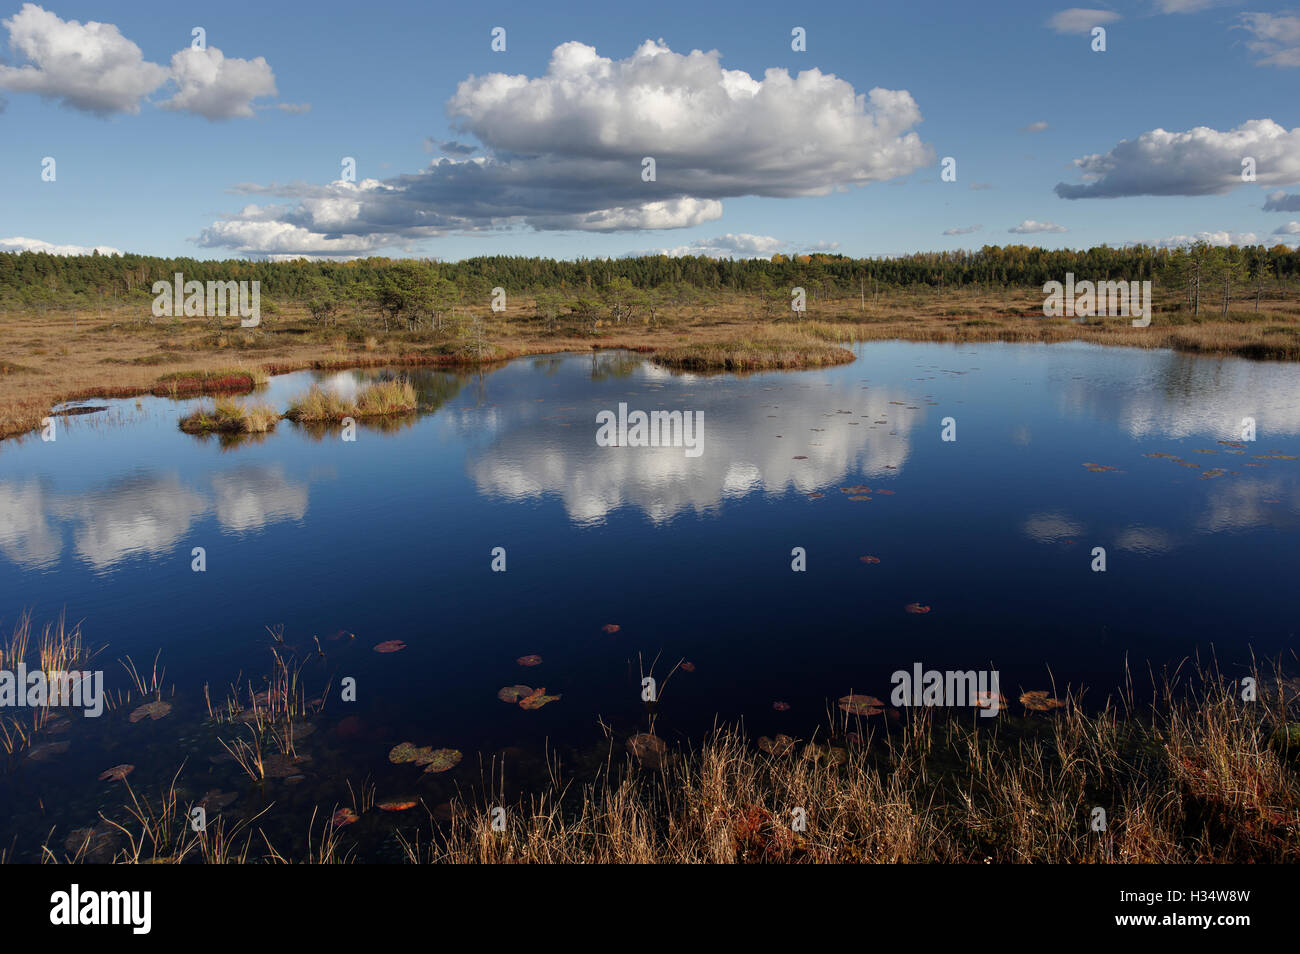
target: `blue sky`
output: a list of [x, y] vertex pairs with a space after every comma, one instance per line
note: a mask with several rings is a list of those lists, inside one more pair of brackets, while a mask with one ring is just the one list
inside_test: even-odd
[[[378, 254], [459, 258], [486, 253], [597, 257], [668, 248], [752, 254], [825, 248], [856, 256], [1022, 242], [1056, 248], [1166, 241], [1203, 232], [1270, 244], [1299, 241], [1300, 138], [1300, 7], [1198, 0], [1138, 0], [1051, 21], [1069, 8], [1056, 3], [618, 4], [252, 3], [205, 4], [48, 2], [37, 8], [1, 0], [0, 242], [20, 238], [63, 246], [102, 246], [157, 255]], [[69, 22], [109, 24], [139, 52], [143, 94], [90, 102], [124, 80], [69, 61], [85, 40]], [[766, 70], [817, 71], [839, 79], [802, 94], [771, 92], [764, 110], [718, 105], [717, 66], [765, 82]], [[160, 80], [197, 25], [224, 58], [267, 62], [210, 83]], [[614, 78], [579, 76], [591, 58], [571, 46], [566, 76], [584, 90], [550, 119], [540, 111], [563, 84], [546, 85], [553, 49], [577, 41], [614, 64]], [[532, 96], [499, 95], [499, 83], [478, 81], [453, 126], [446, 108], [462, 81], [497, 73], [525, 78]], [[650, 104], [644, 72], [618, 71], [649, 39], [666, 101]], [[654, 194], [638, 199], [640, 152], [663, 153]], [[863, 118], [858, 97], [877, 87], [911, 96]], [[376, 180], [353, 209], [354, 184], [335, 185], [343, 156], [356, 157], [358, 180]], [[438, 143], [470, 145], [494, 173], [469, 177], [466, 154]], [[1089, 184], [1106, 197], [1062, 198], [1055, 188]], [[631, 114], [639, 102], [663, 127], [651, 135]], [[1107, 50], [1094, 53], [1087, 23], [1105, 23]], [[1258, 179], [1240, 183], [1240, 156], [1256, 154]], [[940, 159], [957, 160], [957, 181], [940, 182]], [[807, 51], [791, 50], [791, 29], [806, 29]], [[426, 170], [441, 154], [447, 179], [429, 180]], [[57, 160], [55, 182], [40, 179], [45, 156]], [[506, 29], [506, 51], [491, 50], [491, 30]], [[719, 52], [719, 61], [684, 59], [692, 50]], [[1073, 161], [1092, 154], [1103, 158], [1081, 169]]]

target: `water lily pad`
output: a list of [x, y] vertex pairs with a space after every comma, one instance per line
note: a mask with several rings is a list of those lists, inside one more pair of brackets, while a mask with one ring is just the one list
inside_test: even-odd
[[405, 641], [398, 639], [381, 642], [374, 647], [375, 652], [386, 654], [398, 652], [405, 649], [406, 647]]
[[534, 692], [519, 701], [520, 708], [531, 710], [540, 708], [550, 702], [559, 700], [562, 695], [546, 695], [544, 687], [534, 691]]
[[931, 612], [931, 606], [914, 602], [906, 605], [904, 608], [907, 613], [915, 615], [922, 615]]
[[263, 768], [266, 777], [287, 780], [294, 776], [301, 774], [301, 768], [303, 764], [311, 760], [310, 756], [304, 755], [292, 756], [280, 753], [274, 753], [263, 757]]
[[858, 502], [869, 501], [872, 499], [871, 496], [863, 495], [853, 495], [846, 498], [850, 501]]
[[864, 555], [859, 558], [861, 563], [872, 565], [878, 564], [882, 561], [878, 557], [871, 555]]
[[388, 755], [389, 761], [395, 764], [401, 764], [414, 761], [418, 750], [414, 744], [409, 742], [403, 742], [392, 748]]
[[697, 671], [694, 663], [689, 661], [681, 661], [680, 668], [684, 671], [689, 673]]
[[518, 657], [516, 661], [519, 665], [526, 667], [534, 667], [540, 665], [543, 661], [542, 656], [535, 654]]
[[27, 753], [27, 758], [37, 761], [45, 761], [56, 755], [64, 753], [70, 748], [70, 741], [49, 741], [32, 746]]
[[461, 761], [463, 756], [461, 752], [455, 749], [444, 748], [433, 751], [432, 756], [428, 761], [424, 771], [428, 773], [438, 773], [447, 771], [454, 767]]
[[130, 723], [136, 723], [147, 717], [155, 721], [164, 717], [171, 712], [172, 708], [170, 703], [157, 700], [140, 706], [129, 714]]
[[1027, 691], [1020, 696], [1020, 702], [1028, 709], [1035, 711], [1046, 711], [1063, 707], [1065, 703], [1055, 698], [1051, 697], [1047, 691]]
[[617, 624], [608, 623], [601, 627], [604, 632], [611, 634], [619, 632], [621, 627]]
[[1000, 694], [987, 690], [981, 690], [977, 692], [973, 701], [976, 706], [980, 708], [992, 708], [996, 705], [999, 709], [1005, 707], [1009, 704], [1009, 700]]
[[380, 810], [388, 812], [399, 812], [408, 810], [415, 807], [418, 803], [418, 800], [412, 797], [403, 797], [388, 799], [377, 803], [377, 806]]
[[119, 781], [123, 779], [134, 770], [135, 766], [130, 764], [120, 764], [107, 769], [98, 776], [99, 781]]
[[851, 694], [840, 698], [838, 702], [839, 708], [846, 713], [865, 716], [878, 715], [883, 712], [884, 703], [874, 696], [857, 694]]
[[521, 699], [533, 694], [534, 690], [530, 687], [525, 685], [514, 685], [505, 687], [499, 690], [497, 695], [500, 700], [511, 704], [515, 704]]
[[851, 485], [853, 486], [841, 487], [840, 489], [842, 493], [855, 495], [860, 494], [868, 494], [872, 492], [870, 486], [860, 485]]
[[358, 821], [359, 817], [351, 807], [345, 807], [337, 810], [331, 817], [331, 824], [335, 827], [343, 827], [354, 823]]
[[81, 860], [98, 863], [110, 860], [113, 851], [121, 837], [120, 831], [107, 822], [102, 821], [92, 827], [73, 829], [64, 840], [64, 848], [75, 857], [79, 856]]

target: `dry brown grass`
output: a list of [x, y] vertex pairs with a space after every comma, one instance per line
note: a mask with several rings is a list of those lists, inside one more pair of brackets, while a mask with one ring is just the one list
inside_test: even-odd
[[[667, 746], [663, 757], [638, 764], [612, 736], [604, 766], [581, 781], [566, 780], [557, 761], [546, 789], [512, 802], [495, 766], [473, 801], [454, 803], [450, 822], [435, 822], [431, 813], [417, 835], [408, 824], [396, 836], [409, 861], [424, 863], [1260, 863], [1300, 861], [1300, 751], [1281, 743], [1300, 711], [1300, 681], [1259, 676], [1259, 701], [1243, 701], [1240, 684], [1200, 671], [1188, 682], [1168, 676], [1155, 704], [1139, 709], [1125, 696], [1088, 715], [1075, 698], [1055, 714], [1003, 714], [988, 720], [969, 710], [912, 710], [896, 725], [838, 715], [825, 734], [795, 743], [779, 754], [759, 752], [739, 727], [721, 727], [700, 745]], [[219, 863], [296, 860], [314, 864], [356, 860], [350, 833], [329, 820], [338, 805], [318, 807], [309, 824], [305, 856], [289, 859], [272, 845], [255, 815], [228, 827], [193, 833], [173, 780], [157, 801], [130, 790], [123, 811], [102, 815], [120, 835], [115, 861], [132, 863], [189, 858]], [[353, 791], [352, 810], [363, 817], [376, 813], [373, 785]], [[285, 698], [301, 694], [288, 682]]]
[[314, 384], [305, 394], [292, 401], [286, 416], [292, 420], [307, 423], [333, 423], [349, 418], [361, 418], [384, 417], [409, 413], [419, 408], [415, 389], [406, 378], [372, 383], [363, 388], [354, 399], [348, 399]]
[[200, 407], [179, 420], [180, 429], [188, 433], [222, 433], [249, 434], [264, 433], [273, 429], [280, 416], [273, 407], [263, 404], [251, 404], [229, 399], [219, 399], [213, 405]]

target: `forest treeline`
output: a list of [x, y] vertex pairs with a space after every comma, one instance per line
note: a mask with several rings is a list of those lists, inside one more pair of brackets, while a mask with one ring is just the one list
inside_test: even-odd
[[512, 256], [483, 256], [455, 262], [378, 258], [332, 261], [203, 260], [135, 255], [63, 256], [37, 252], [0, 253], [0, 305], [91, 304], [114, 300], [152, 299], [152, 284], [182, 273], [187, 281], [260, 281], [261, 295], [277, 300], [383, 301], [385, 291], [419, 284], [435, 297], [464, 301], [485, 300], [498, 285], [512, 294], [553, 294], [580, 298], [615, 284], [690, 298], [700, 291], [776, 294], [798, 285], [817, 298], [848, 298], [871, 294], [880, 287], [987, 288], [1041, 285], [1072, 272], [1080, 279], [1187, 283], [1189, 274], [1227, 274], [1231, 281], [1257, 283], [1263, 279], [1289, 280], [1300, 277], [1300, 251], [1282, 245], [1215, 248], [1202, 244], [1178, 250], [1139, 245], [1122, 248], [1102, 246], [1084, 250], [1055, 250], [1019, 245], [860, 259], [831, 254], [774, 256], [770, 259], [650, 256], [568, 260]]

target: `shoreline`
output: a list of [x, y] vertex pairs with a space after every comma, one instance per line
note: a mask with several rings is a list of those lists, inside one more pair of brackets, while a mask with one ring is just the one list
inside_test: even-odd
[[62, 403], [153, 396], [178, 398], [251, 394], [267, 376], [306, 370], [339, 370], [384, 367], [428, 367], [471, 372], [498, 367], [513, 359], [548, 354], [629, 350], [670, 369], [706, 374], [812, 369], [851, 362], [857, 357], [844, 346], [883, 340], [964, 344], [991, 342], [1047, 344], [1078, 341], [1107, 346], [1154, 348], [1207, 356], [1231, 356], [1254, 360], [1300, 361], [1300, 323], [1287, 305], [1261, 313], [1231, 313], [1227, 320], [1188, 321], [1177, 313], [1157, 312], [1151, 326], [1135, 329], [1119, 318], [1084, 324], [1032, 314], [1035, 289], [1022, 289], [1018, 301], [995, 302], [952, 293], [858, 309], [853, 302], [821, 302], [798, 317], [758, 315], [759, 305], [744, 298], [659, 314], [653, 323], [555, 323], [548, 330], [527, 303], [506, 317], [468, 313], [463, 320], [478, 326], [471, 337], [464, 323], [435, 333], [396, 331], [379, 337], [361, 316], [326, 329], [314, 326], [304, 310], [283, 304], [255, 331], [226, 326], [216, 330], [205, 318], [153, 323], [131, 305], [98, 319], [75, 313], [0, 312], [0, 340], [6, 342], [8, 359], [0, 363], [0, 441], [32, 433]]

